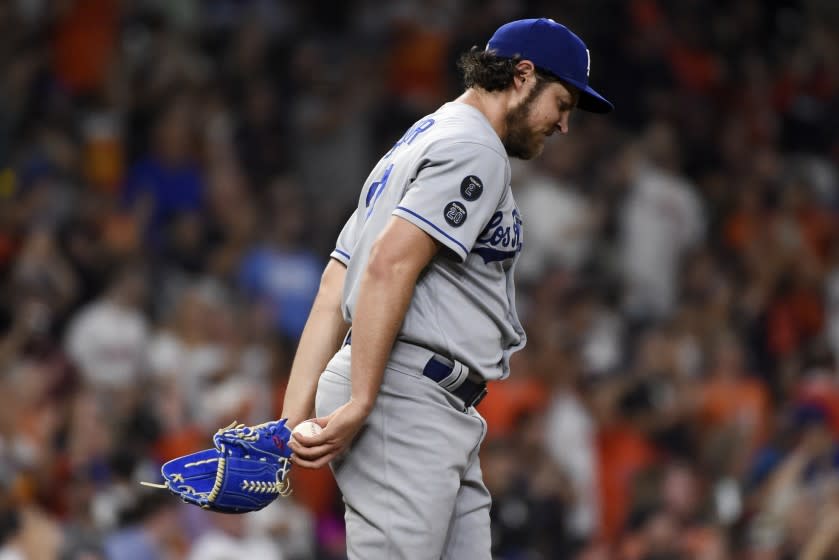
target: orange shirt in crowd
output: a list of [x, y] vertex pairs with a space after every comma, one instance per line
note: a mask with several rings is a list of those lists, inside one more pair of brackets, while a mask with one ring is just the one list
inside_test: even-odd
[[798, 350], [803, 342], [821, 331], [824, 323], [824, 309], [821, 295], [811, 290], [803, 289], [798, 289], [771, 304], [768, 313], [768, 337], [769, 347], [775, 355], [786, 356]]
[[723, 227], [724, 238], [727, 246], [739, 252], [743, 252], [754, 245], [761, 237], [765, 232], [766, 224], [771, 218], [766, 214], [761, 212], [739, 211], [729, 217], [726, 221]]
[[398, 41], [392, 50], [388, 68], [387, 80], [389, 89], [392, 93], [404, 98], [424, 101], [428, 103], [436, 103], [445, 98], [448, 85], [445, 70], [445, 59], [448, 47], [448, 37], [445, 33], [420, 27], [412, 24], [404, 23], [402, 32], [398, 34]]
[[750, 435], [748, 444], [755, 446], [763, 442], [768, 434], [771, 402], [768, 389], [759, 379], [750, 377], [712, 377], [700, 388], [698, 416], [703, 428], [711, 431], [720, 428], [738, 426], [745, 429]]
[[489, 383], [487, 395], [476, 408], [486, 420], [488, 426], [487, 439], [506, 437], [511, 434], [515, 426], [516, 421], [525, 413], [543, 410], [547, 404], [549, 395], [549, 390], [543, 382], [531, 376], [513, 376], [503, 381]]
[[832, 213], [822, 208], [813, 205], [798, 211], [797, 216], [797, 222], [803, 239], [811, 252], [823, 262], [828, 258], [833, 240], [839, 230], [836, 220]]
[[294, 500], [309, 511], [317, 518], [330, 512], [338, 497], [338, 489], [332, 473], [329, 467], [323, 467], [319, 469], [308, 469], [296, 467], [291, 470], [290, 478], [292, 486]]
[[598, 435], [597, 446], [598, 481], [600, 508], [600, 523], [601, 537], [611, 541], [618, 537], [625, 524], [631, 502], [633, 484], [635, 477], [645, 469], [655, 464], [658, 455], [653, 445], [644, 437], [642, 433], [630, 425], [616, 425], [602, 429]]
[[154, 452], [159, 461], [165, 461], [201, 450], [207, 447], [207, 436], [206, 431], [195, 426], [186, 426], [181, 429], [162, 435], [155, 444], [154, 448]]
[[103, 85], [108, 68], [117, 50], [119, 18], [118, 0], [76, 0], [70, 3], [65, 15], [56, 24], [53, 39], [53, 53], [54, 71], [59, 81], [73, 93], [97, 91]]
[[723, 76], [722, 67], [715, 54], [709, 51], [691, 47], [687, 45], [677, 43], [670, 48], [669, 55], [669, 61], [673, 72], [682, 87], [692, 91], [706, 94], [712, 92], [720, 85]]

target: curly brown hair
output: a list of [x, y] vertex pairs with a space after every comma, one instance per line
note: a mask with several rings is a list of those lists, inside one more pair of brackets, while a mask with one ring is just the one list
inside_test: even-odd
[[[481, 49], [474, 45], [470, 50], [462, 54], [457, 63], [463, 77], [464, 84], [466, 88], [478, 87], [487, 91], [501, 91], [512, 85], [514, 79], [518, 73], [515, 66], [523, 59], [518, 55], [512, 58], [500, 57], [490, 51]], [[561, 81], [555, 75], [536, 67], [537, 77], [544, 81]]]

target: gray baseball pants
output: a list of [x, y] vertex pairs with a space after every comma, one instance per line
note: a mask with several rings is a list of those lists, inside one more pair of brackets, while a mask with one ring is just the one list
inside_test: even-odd
[[[480, 445], [486, 433], [486, 423], [473, 407], [463, 412], [460, 400], [422, 374], [431, 352], [420, 347], [398, 342], [393, 349], [374, 408], [349, 451], [330, 465], [344, 498], [348, 557], [352, 560], [433, 560], [446, 559], [490, 560], [490, 513], [491, 497], [482, 479], [478, 456]], [[316, 397], [316, 415], [325, 417], [350, 399], [350, 346], [344, 346], [330, 362], [319, 380]]]

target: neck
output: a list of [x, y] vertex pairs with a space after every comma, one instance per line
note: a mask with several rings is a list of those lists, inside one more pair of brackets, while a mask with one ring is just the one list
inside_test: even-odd
[[479, 110], [488, 120], [498, 136], [503, 139], [507, 134], [505, 118], [508, 105], [510, 101], [508, 92], [488, 92], [484, 90], [476, 88], [469, 88], [460, 96], [455, 101], [469, 105]]

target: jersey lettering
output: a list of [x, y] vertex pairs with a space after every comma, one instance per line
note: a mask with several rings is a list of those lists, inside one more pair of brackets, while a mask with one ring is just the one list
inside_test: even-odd
[[[515, 208], [512, 212], [512, 219], [509, 225], [503, 224], [504, 218], [503, 212], [496, 211], [476, 241], [476, 246], [472, 251], [482, 256], [485, 263], [505, 260], [514, 257], [522, 248], [522, 221], [518, 212]], [[478, 248], [478, 244], [485, 245]]]
[[385, 189], [389, 178], [395, 164], [391, 163], [386, 168], [382, 176], [382, 178], [376, 181], [371, 184], [366, 197], [366, 203], [367, 211], [365, 217], [365, 219], [369, 218], [377, 201]]
[[421, 134], [431, 128], [436, 121], [432, 118], [427, 118], [420, 122], [415, 126], [408, 130], [392, 147], [384, 156], [384, 158], [389, 158], [397, 148], [404, 144], [409, 145]]

